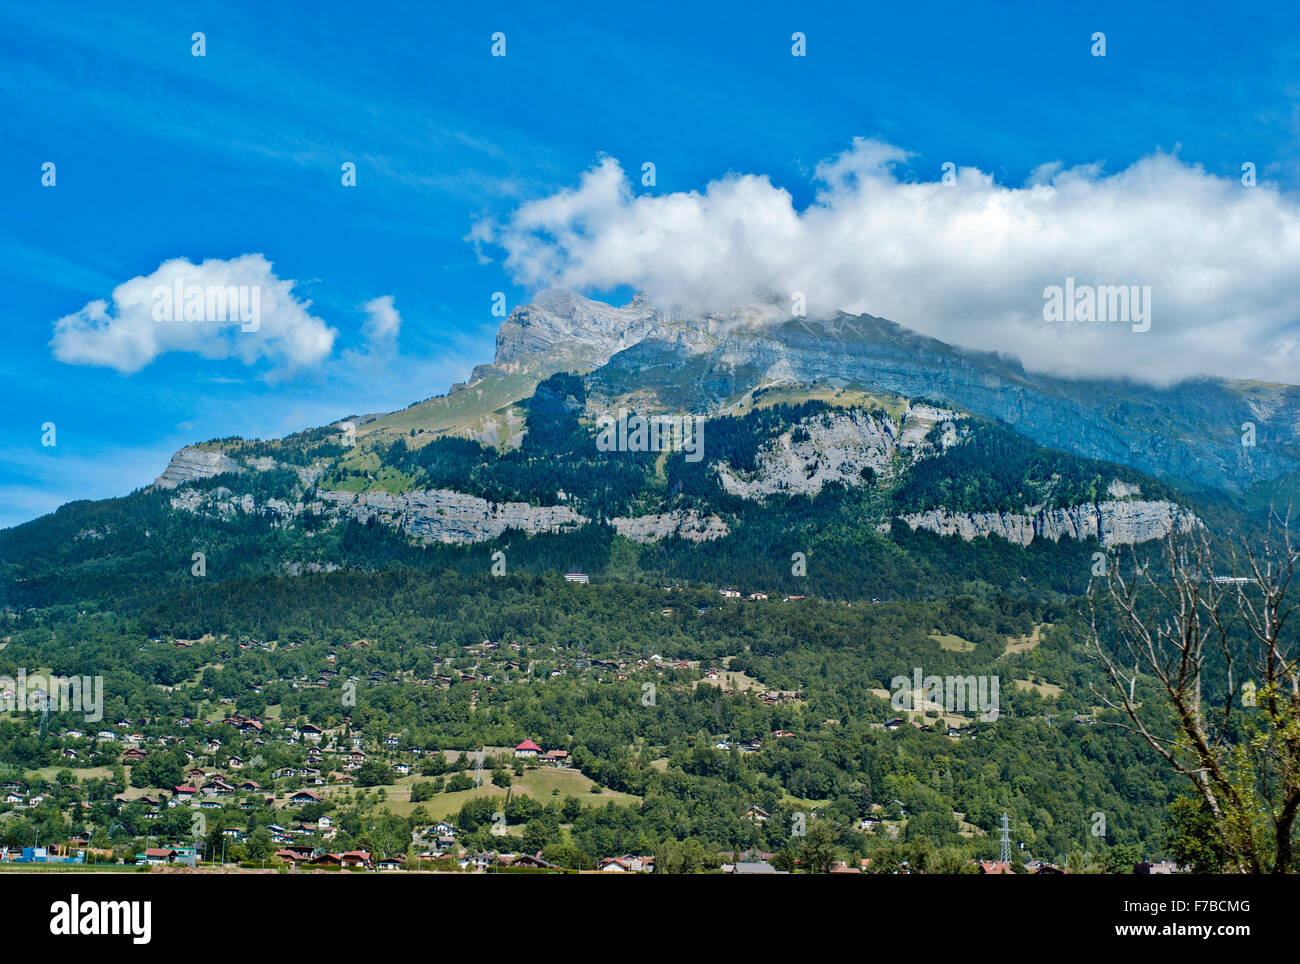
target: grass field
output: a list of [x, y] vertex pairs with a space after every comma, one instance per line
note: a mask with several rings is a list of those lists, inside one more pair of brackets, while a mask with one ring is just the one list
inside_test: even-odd
[[936, 640], [943, 650], [958, 652], [970, 652], [976, 648], [976, 644], [959, 636], [948, 634], [932, 633], [929, 638]]
[[[524, 776], [515, 778], [513, 792], [527, 794], [543, 804], [573, 795], [583, 806], [603, 806], [611, 801], [623, 805], [640, 804], [640, 797], [606, 789], [597, 794], [590, 791], [597, 785], [578, 770], [562, 768], [539, 767], [526, 770]], [[410, 802], [411, 786], [418, 781], [427, 781], [434, 778], [415, 776], [401, 778], [395, 785], [386, 787], [386, 799], [379, 803], [373, 787], [369, 795], [375, 807], [387, 807], [396, 815], [407, 816], [418, 806], [422, 806], [431, 820], [445, 819], [455, 815], [466, 802], [480, 796], [505, 798], [506, 789], [491, 784], [489, 775], [485, 770], [485, 785], [467, 790], [437, 794], [417, 805]], [[323, 788], [327, 796], [333, 796], [332, 788]]]
[[1034, 627], [1031, 635], [1018, 637], [1010, 637], [1003, 655], [1024, 653], [1033, 650], [1040, 644], [1042, 633], [1051, 628], [1051, 624], [1041, 624]]

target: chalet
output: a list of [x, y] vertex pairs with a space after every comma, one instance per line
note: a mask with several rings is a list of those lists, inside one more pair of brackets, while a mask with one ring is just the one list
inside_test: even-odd
[[343, 866], [343, 859], [341, 854], [330, 853], [326, 852], [310, 859], [311, 865], [326, 866]]
[[173, 792], [173, 796], [175, 800], [182, 802], [187, 802], [193, 798], [198, 792], [196, 788], [189, 786], [175, 786]]
[[766, 822], [770, 818], [770, 814], [761, 807], [755, 805], [748, 808], [746, 812], [746, 817], [753, 822], [758, 823]]
[[293, 804], [301, 806], [316, 803], [321, 803], [325, 800], [314, 792], [307, 790], [300, 790], [289, 797], [289, 802]]
[[231, 785], [219, 779], [215, 779], [203, 785], [201, 789], [205, 796], [211, 797], [224, 796], [234, 792], [235, 788]]
[[654, 857], [624, 855], [620, 857], [605, 858], [597, 863], [597, 870], [604, 872], [615, 872], [648, 873], [654, 871]]
[[313, 743], [319, 743], [323, 736], [323, 730], [319, 727], [313, 724], [308, 723], [303, 725], [300, 729], [301, 737], [305, 741]]
[[976, 862], [980, 874], [1013, 874], [1010, 862], [987, 860], [980, 860]]
[[544, 762], [553, 765], [561, 765], [567, 763], [569, 755], [568, 751], [559, 749], [553, 749], [545, 752], [541, 758]]
[[405, 763], [398, 763], [393, 765], [391, 769], [396, 773], [403, 776], [409, 775], [411, 767]]
[[341, 856], [341, 866], [346, 867], [351, 867], [368, 868], [371, 863], [371, 856], [369, 852], [361, 850], [345, 852]]
[[525, 740], [516, 746], [514, 750], [514, 756], [518, 758], [535, 758], [542, 752], [540, 746], [530, 740]]
[[123, 752], [121, 759], [124, 764], [138, 763], [144, 760], [146, 754], [143, 750], [136, 748], [130, 748]]
[[150, 848], [145, 850], [143, 854], [137, 855], [137, 859], [147, 864], [153, 865], [168, 864], [173, 863], [178, 855], [178, 851], [171, 848]]

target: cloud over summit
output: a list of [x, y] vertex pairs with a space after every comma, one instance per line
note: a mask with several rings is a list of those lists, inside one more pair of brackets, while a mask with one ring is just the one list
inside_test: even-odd
[[[502, 221], [477, 223], [470, 238], [505, 251], [505, 267], [519, 284], [599, 290], [631, 285], [665, 308], [692, 313], [720, 312], [752, 301], [760, 291], [803, 292], [809, 315], [869, 312], [954, 344], [1016, 355], [1029, 367], [1067, 375], [1131, 377], [1161, 383], [1202, 374], [1300, 383], [1300, 203], [1271, 185], [1245, 187], [1239, 178], [1216, 176], [1171, 154], [1154, 153], [1111, 175], [1099, 164], [1072, 167], [1044, 163], [1021, 187], [1005, 186], [975, 168], [957, 168], [950, 179], [917, 180], [907, 174], [905, 150], [879, 141], [856, 139], [849, 148], [817, 165], [814, 203], [799, 211], [789, 193], [762, 175], [728, 174], [698, 191], [639, 195], [615, 158], [602, 158], [572, 187], [523, 204]], [[1070, 278], [1080, 285], [1151, 285], [1152, 323], [1147, 333], [1111, 323], [1050, 323], [1043, 320], [1044, 289]]]

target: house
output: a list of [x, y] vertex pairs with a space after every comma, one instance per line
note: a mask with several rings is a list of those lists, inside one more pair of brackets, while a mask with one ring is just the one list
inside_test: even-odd
[[514, 754], [516, 758], [535, 758], [542, 752], [540, 746], [530, 740], [525, 740], [515, 747]]
[[289, 797], [289, 802], [293, 804], [301, 806], [316, 803], [323, 803], [324, 799], [313, 792], [308, 790], [300, 790]]
[[300, 729], [302, 739], [308, 742], [315, 743], [319, 743], [323, 736], [323, 730], [319, 727], [313, 724], [308, 723], [303, 725]]
[[1013, 874], [1010, 862], [987, 860], [981, 860], [977, 862], [980, 874]]
[[585, 584], [589, 583], [589, 578], [587, 574], [579, 572], [571, 572], [565, 574], [564, 578], [568, 582]]
[[765, 861], [758, 861], [754, 862], [738, 862], [733, 865], [730, 872], [736, 874], [770, 874], [785, 873], [777, 870], [771, 863]]
[[545, 752], [541, 758], [544, 762], [553, 765], [561, 765], [567, 763], [569, 755], [568, 751], [559, 749], [553, 749]]
[[171, 848], [150, 848], [145, 850], [142, 855], [137, 855], [137, 860], [142, 860], [145, 864], [156, 865], [173, 863], [178, 855], [178, 851]]
[[344, 867], [351, 867], [368, 868], [371, 863], [371, 854], [366, 851], [359, 850], [347, 852], [341, 855], [341, 860], [340, 865]]
[[376, 862], [375, 866], [378, 871], [399, 871], [403, 869], [403, 861], [396, 858], [385, 858]]
[[193, 798], [198, 792], [196, 788], [189, 786], [175, 786], [173, 792], [174, 799], [181, 802], [187, 802]]
[[761, 807], [755, 805], [748, 808], [745, 816], [753, 822], [758, 823], [766, 822], [771, 815]]
[[654, 872], [654, 857], [649, 857], [629, 855], [618, 857], [605, 858], [597, 863], [597, 870], [604, 872], [629, 872], [633, 873], [644, 872]]

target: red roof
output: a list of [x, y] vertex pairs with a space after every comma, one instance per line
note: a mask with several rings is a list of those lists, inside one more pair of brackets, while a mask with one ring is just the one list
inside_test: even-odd
[[518, 745], [515, 749], [518, 750], [531, 750], [537, 752], [541, 752], [541, 747], [532, 741], [530, 740], [525, 740]]
[[187, 793], [194, 794], [198, 792], [195, 788], [187, 786], [176, 786], [173, 790], [177, 793]]

